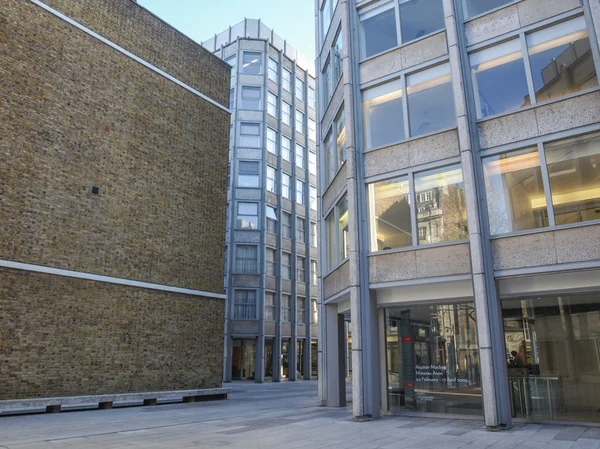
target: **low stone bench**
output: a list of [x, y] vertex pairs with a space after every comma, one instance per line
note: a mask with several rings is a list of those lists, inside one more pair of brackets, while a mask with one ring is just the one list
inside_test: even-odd
[[60, 412], [63, 406], [71, 409], [97, 407], [101, 409], [109, 409], [117, 405], [142, 405], [146, 406], [155, 405], [159, 402], [175, 402], [182, 401], [186, 403], [228, 399], [226, 398], [232, 389], [226, 388], [213, 388], [209, 389], [185, 390], [151, 392], [127, 393], [62, 397], [4, 400], [0, 400], [0, 414], [7, 413], [30, 412], [44, 410], [49, 413], [55, 413]]

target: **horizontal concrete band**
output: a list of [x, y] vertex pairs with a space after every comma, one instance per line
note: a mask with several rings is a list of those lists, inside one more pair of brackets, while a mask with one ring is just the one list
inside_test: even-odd
[[0, 267], [34, 272], [87, 280], [128, 286], [190, 295], [216, 299], [225, 299], [227, 295], [209, 292], [151, 283], [112, 277], [49, 267], [18, 262], [5, 260], [0, 260]]
[[205, 100], [215, 106], [230, 114], [233, 112], [230, 109], [226, 107], [195, 89], [146, 61], [114, 43], [56, 10], [45, 4], [39, 0], [30, 0], [30, 1], [56, 16], [109, 46], [164, 77], [184, 88], [195, 95]]
[[187, 397], [206, 396], [226, 395], [231, 392], [231, 388], [212, 388], [208, 389], [180, 390], [170, 391], [146, 392], [94, 395], [57, 397], [9, 400], [0, 400], [0, 412], [38, 409], [50, 406], [92, 406], [100, 403], [107, 402], [117, 403], [121, 402], [126, 403], [153, 399], [168, 400], [179, 400]]

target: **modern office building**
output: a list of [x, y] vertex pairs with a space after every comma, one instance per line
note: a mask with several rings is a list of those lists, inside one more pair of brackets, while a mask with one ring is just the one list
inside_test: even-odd
[[598, 87], [600, 4], [597, 0], [316, 0], [319, 136], [321, 151], [319, 188], [322, 274], [320, 295], [322, 368], [320, 395], [324, 405], [337, 406], [345, 404], [345, 376], [351, 371], [354, 416], [363, 418], [392, 413], [428, 413], [481, 416], [491, 429], [510, 425], [513, 418], [600, 422], [600, 91]]
[[230, 162], [225, 283], [227, 294], [225, 336], [224, 380], [251, 379], [257, 382], [308, 379], [317, 375], [317, 195], [316, 119], [314, 65], [259, 20], [246, 19], [202, 44], [232, 66], [231, 93], [232, 109], [229, 158]]
[[225, 233], [230, 69], [225, 63], [131, 0], [2, 0], [0, 18], [0, 234], [0, 412], [43, 407], [57, 412], [60, 406], [102, 404], [105, 408], [118, 401], [155, 403], [157, 399], [222, 394], [222, 351], [224, 304], [222, 264]]

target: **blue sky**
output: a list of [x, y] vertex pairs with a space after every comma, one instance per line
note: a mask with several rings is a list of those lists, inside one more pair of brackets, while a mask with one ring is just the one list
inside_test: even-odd
[[164, 20], [191, 38], [199, 42], [209, 38], [246, 18], [262, 19], [263, 23], [274, 31], [311, 60], [314, 60], [314, 0], [138, 0], [139, 4], [145, 7]]

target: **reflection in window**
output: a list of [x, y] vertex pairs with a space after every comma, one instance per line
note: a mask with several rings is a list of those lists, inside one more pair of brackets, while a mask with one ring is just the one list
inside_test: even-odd
[[411, 41], [445, 28], [445, 23], [442, 2], [442, 0], [400, 0], [400, 17], [402, 41], [404, 43]]
[[539, 31], [527, 36], [527, 43], [537, 102], [545, 101], [598, 86], [598, 81], [584, 17], [579, 17]]
[[557, 225], [581, 222], [600, 219], [600, 134], [597, 133], [545, 145], [554, 212]]
[[409, 183], [407, 177], [402, 177], [368, 185], [369, 204], [371, 251], [376, 251], [413, 246], [412, 232]]
[[240, 146], [250, 148], [259, 148], [261, 145], [261, 141], [260, 124], [256, 123], [240, 123]]
[[349, 254], [348, 223], [348, 199], [347, 194], [336, 206], [337, 211], [336, 211], [338, 219], [338, 253], [339, 251], [338, 259], [339, 261], [343, 260], [347, 258]]
[[388, 373], [388, 401], [392, 410], [407, 410], [436, 413], [482, 415], [482, 404], [476, 317], [474, 305], [470, 303], [463, 303], [426, 306], [396, 307], [386, 310], [386, 346]]
[[259, 187], [260, 180], [259, 177], [259, 163], [250, 161], [240, 161], [238, 165], [238, 187], [242, 187], [253, 188]]
[[259, 110], [262, 108], [261, 87], [251, 87], [243, 86], [242, 88], [241, 109], [252, 110]]
[[464, 14], [465, 18], [473, 17], [484, 13], [491, 10], [510, 3], [514, 2], [516, 0], [463, 0], [464, 10]]
[[366, 58], [398, 46], [396, 11], [393, 3], [390, 2], [363, 13], [360, 17], [361, 31], [361, 41], [362, 55]]
[[336, 172], [340, 168], [342, 164], [346, 159], [346, 132], [344, 112], [343, 106], [335, 119], [335, 124], [334, 122], [336, 137], [337, 135], [337, 167]]
[[478, 118], [481, 118], [521, 108], [530, 104], [528, 89], [522, 51], [519, 40], [514, 40], [471, 54], [470, 59]]
[[337, 263], [336, 250], [336, 232], [335, 219], [335, 215], [333, 212], [325, 219], [326, 228], [327, 264], [328, 270], [333, 269]]
[[333, 80], [336, 84], [343, 74], [342, 59], [343, 42], [342, 39], [342, 31], [340, 30], [332, 48], [333, 54], [334, 65], [333, 67], [334, 71], [333, 76]]
[[410, 136], [417, 136], [453, 126], [455, 122], [455, 114], [451, 75], [449, 64], [445, 64], [414, 74], [407, 77], [407, 83], [408, 105], [410, 125]]
[[275, 208], [274, 208], [270, 206], [266, 206], [267, 231], [268, 232], [275, 234], [277, 233], [277, 221], [278, 221]]
[[405, 139], [402, 98], [402, 80], [397, 80], [365, 91], [363, 95], [363, 110], [365, 125], [366, 146], [368, 150], [403, 140]]
[[242, 73], [247, 74], [258, 75], [262, 74], [262, 53], [258, 52], [243, 52], [243, 60]]
[[415, 176], [415, 189], [417, 212], [417, 222], [419, 234], [418, 244], [430, 244], [465, 239], [468, 235], [467, 217], [462, 170], [457, 166], [436, 171], [423, 173]]
[[600, 401], [600, 294], [596, 292], [590, 294], [547, 297], [537, 297], [533, 299], [502, 301], [503, 319], [509, 381], [511, 386], [513, 417], [539, 420], [568, 420], [600, 422], [598, 407]]
[[237, 223], [237, 227], [241, 229], [258, 229], [258, 203], [250, 203], [240, 202], [238, 204]]
[[538, 228], [548, 226], [546, 205], [539, 154], [536, 149], [526, 149], [490, 157], [483, 159], [486, 194], [490, 229], [492, 235]]

